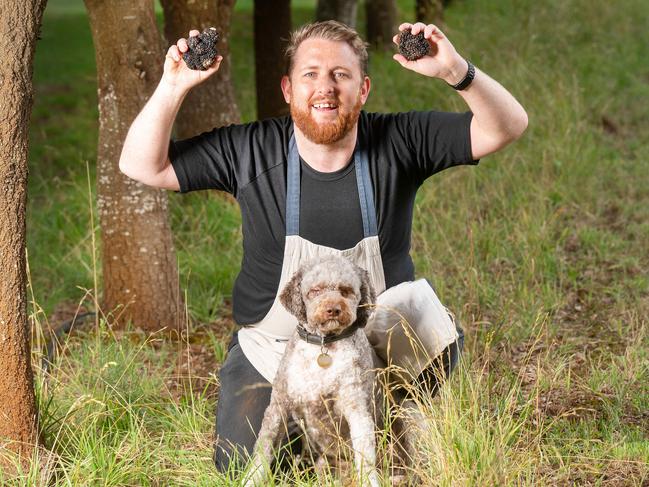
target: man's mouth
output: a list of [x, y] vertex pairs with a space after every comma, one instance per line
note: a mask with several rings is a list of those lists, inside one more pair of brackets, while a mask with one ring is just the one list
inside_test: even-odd
[[330, 111], [338, 109], [338, 105], [334, 103], [316, 103], [312, 105], [313, 108], [319, 111]]

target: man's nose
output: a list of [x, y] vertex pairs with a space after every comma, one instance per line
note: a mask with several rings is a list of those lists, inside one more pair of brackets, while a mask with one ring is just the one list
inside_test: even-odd
[[331, 94], [335, 92], [335, 82], [330, 79], [327, 78], [320, 80], [317, 89], [317, 91], [322, 94]]

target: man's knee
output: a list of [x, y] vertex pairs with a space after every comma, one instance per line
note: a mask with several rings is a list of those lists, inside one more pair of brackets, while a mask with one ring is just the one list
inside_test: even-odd
[[446, 347], [439, 356], [434, 359], [431, 363], [418, 377], [416, 381], [417, 385], [424, 390], [427, 395], [434, 397], [438, 392], [440, 388], [449, 377], [459, 363], [464, 345], [464, 335], [463, 330], [459, 324], [454, 320], [458, 334], [458, 338]]

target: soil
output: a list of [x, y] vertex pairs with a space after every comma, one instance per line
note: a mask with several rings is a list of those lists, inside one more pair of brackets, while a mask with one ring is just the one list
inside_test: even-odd
[[559, 487], [586, 486], [611, 487], [649, 487], [649, 469], [646, 464], [640, 462], [619, 460], [603, 460], [599, 461], [604, 465], [594, 465], [588, 462], [580, 464], [572, 462], [570, 472], [562, 472], [561, 466], [547, 466], [542, 473], [542, 481], [539, 485], [550, 485]]
[[[203, 323], [191, 324], [188, 329], [184, 330], [179, 340], [154, 339], [149, 341], [149, 345], [157, 349], [167, 351], [175, 349], [176, 364], [165, 379], [166, 393], [170, 395], [177, 401], [188, 394], [202, 394], [211, 399], [216, 399], [218, 392], [218, 372], [221, 364], [215, 355], [211, 337], [215, 338], [226, 348], [235, 329], [235, 324], [229, 311], [232, 307], [226, 302], [223, 309], [228, 311], [212, 323]], [[85, 307], [73, 302], [61, 302], [43, 326], [47, 331], [48, 338], [65, 322], [87, 311]], [[90, 319], [75, 325], [70, 332], [64, 335], [60, 340], [62, 344], [75, 334], [88, 332], [94, 326], [94, 320]], [[118, 339], [124, 337], [139, 343], [147, 339], [146, 335], [139, 331], [129, 332], [115, 330], [113, 333]], [[147, 369], [152, 370], [159, 368], [159, 364], [151, 363]]]

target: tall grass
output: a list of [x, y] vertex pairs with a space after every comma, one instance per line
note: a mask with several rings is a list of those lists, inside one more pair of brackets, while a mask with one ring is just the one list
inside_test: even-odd
[[[531, 124], [523, 139], [473, 168], [455, 168], [433, 177], [418, 194], [413, 235], [413, 254], [419, 275], [430, 279], [443, 302], [457, 314], [467, 335], [463, 362], [436, 399], [417, 398], [426, 419], [421, 423], [421, 456], [410, 465], [423, 485], [645, 485], [649, 480], [649, 367], [647, 325], [649, 313], [648, 241], [649, 231], [648, 109], [649, 5], [639, 0], [613, 2], [576, 0], [539, 2], [466, 0], [452, 3], [446, 14], [446, 33], [460, 52], [509, 89], [527, 109]], [[223, 360], [228, 320], [227, 302], [240, 258], [240, 220], [237, 207], [219, 198], [170, 195], [172, 219], [183, 284], [194, 323], [188, 326], [188, 341], [172, 344], [133, 332], [114, 333], [107, 322], [84, 326], [68, 338], [55, 367], [41, 370], [38, 349], [34, 356], [41, 423], [48, 447], [37, 452], [33, 469], [18, 476], [0, 473], [0, 485], [238, 485], [237, 474], [218, 475], [210, 461], [218, 364]], [[92, 309], [97, 275], [85, 161], [89, 161], [92, 181], [97, 131], [94, 57], [87, 21], [75, 2], [50, 2], [35, 60], [36, 99], [31, 130], [28, 244], [32, 294], [30, 313], [37, 346], [50, 325], [69, 318], [79, 303]], [[384, 54], [372, 53], [370, 69], [374, 84], [367, 110], [465, 110], [464, 102], [443, 84], [405, 71]], [[254, 119], [253, 60], [249, 1], [235, 11], [232, 38], [234, 77], [243, 120]], [[300, 486], [334, 482], [295, 470], [293, 482]], [[296, 8], [294, 23], [309, 19], [313, 10]], [[403, 20], [410, 18], [411, 2], [399, 1]]]

